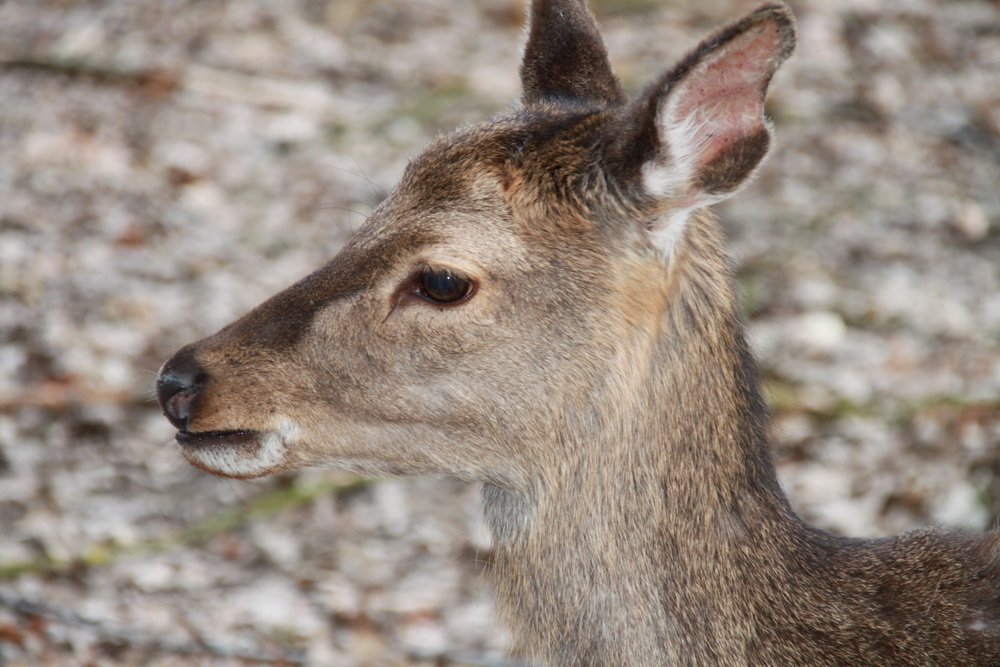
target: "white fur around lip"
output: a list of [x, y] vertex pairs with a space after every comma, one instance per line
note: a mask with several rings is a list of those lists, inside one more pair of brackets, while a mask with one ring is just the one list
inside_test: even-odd
[[273, 472], [287, 463], [287, 448], [295, 442], [298, 430], [295, 424], [288, 420], [282, 420], [276, 429], [258, 434], [253, 443], [242, 445], [233, 445], [223, 441], [194, 446], [181, 446], [186, 458], [199, 467], [218, 475], [237, 478], [248, 478], [259, 477]]

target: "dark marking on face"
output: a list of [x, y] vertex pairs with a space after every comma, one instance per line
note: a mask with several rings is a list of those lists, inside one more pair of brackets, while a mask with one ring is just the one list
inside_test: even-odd
[[309, 329], [316, 314], [333, 301], [352, 297], [375, 285], [386, 272], [392, 270], [401, 255], [408, 254], [415, 249], [434, 243], [437, 237], [426, 228], [418, 225], [404, 226], [390, 237], [379, 238], [378, 221], [372, 220], [369, 226], [363, 227], [339, 255], [324, 266], [262, 304], [236, 322], [223, 329], [218, 335], [240, 337], [244, 345], [277, 350], [294, 348]]

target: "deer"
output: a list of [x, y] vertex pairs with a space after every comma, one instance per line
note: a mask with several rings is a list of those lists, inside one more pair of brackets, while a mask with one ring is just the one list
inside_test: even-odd
[[1000, 665], [1000, 533], [924, 528], [886, 539], [855, 539], [822, 532], [797, 517], [781, 487], [768, 443], [769, 413], [747, 338], [722, 231], [709, 206], [732, 195], [752, 178], [773, 144], [763, 104], [769, 83], [795, 46], [795, 20], [785, 4], [770, 3], [714, 33], [631, 100], [622, 90], [594, 16], [583, 0], [533, 0], [520, 70], [523, 94], [518, 106], [487, 121], [439, 138], [408, 164], [400, 183], [330, 262], [211, 336], [184, 347], [164, 364], [157, 379], [158, 398], [186, 461], [214, 475], [245, 480], [312, 465], [368, 475], [441, 475], [481, 483], [483, 514], [494, 543], [492, 571], [499, 607], [521, 655], [542, 665]]

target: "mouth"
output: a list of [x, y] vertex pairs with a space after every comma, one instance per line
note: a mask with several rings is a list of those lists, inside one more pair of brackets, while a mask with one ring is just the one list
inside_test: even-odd
[[195, 467], [218, 476], [239, 479], [251, 479], [277, 473], [289, 467], [285, 442], [278, 433], [265, 431], [241, 430], [195, 432], [184, 430], [177, 432], [175, 438], [185, 459]]
[[249, 444], [257, 440], [260, 434], [254, 431], [238, 430], [231, 431], [216, 431], [202, 432], [180, 431], [175, 435], [177, 443], [185, 447], [193, 447], [222, 444], [236, 446]]

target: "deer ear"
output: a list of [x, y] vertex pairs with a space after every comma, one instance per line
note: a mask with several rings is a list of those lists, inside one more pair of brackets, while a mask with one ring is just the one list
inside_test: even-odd
[[531, 6], [528, 35], [520, 70], [523, 90], [523, 103], [528, 106], [550, 100], [564, 100], [597, 103], [603, 105], [623, 104], [626, 98], [611, 67], [606, 48], [594, 18], [583, 0], [534, 0]]
[[670, 211], [653, 225], [653, 238], [667, 255], [674, 240], [680, 237], [690, 212], [730, 196], [751, 177], [770, 149], [771, 131], [762, 109], [770, 78], [795, 47], [794, 21], [786, 7], [770, 4], [712, 36], [644, 93], [631, 109], [624, 149], [641, 160], [641, 181], [646, 193], [667, 203]]

